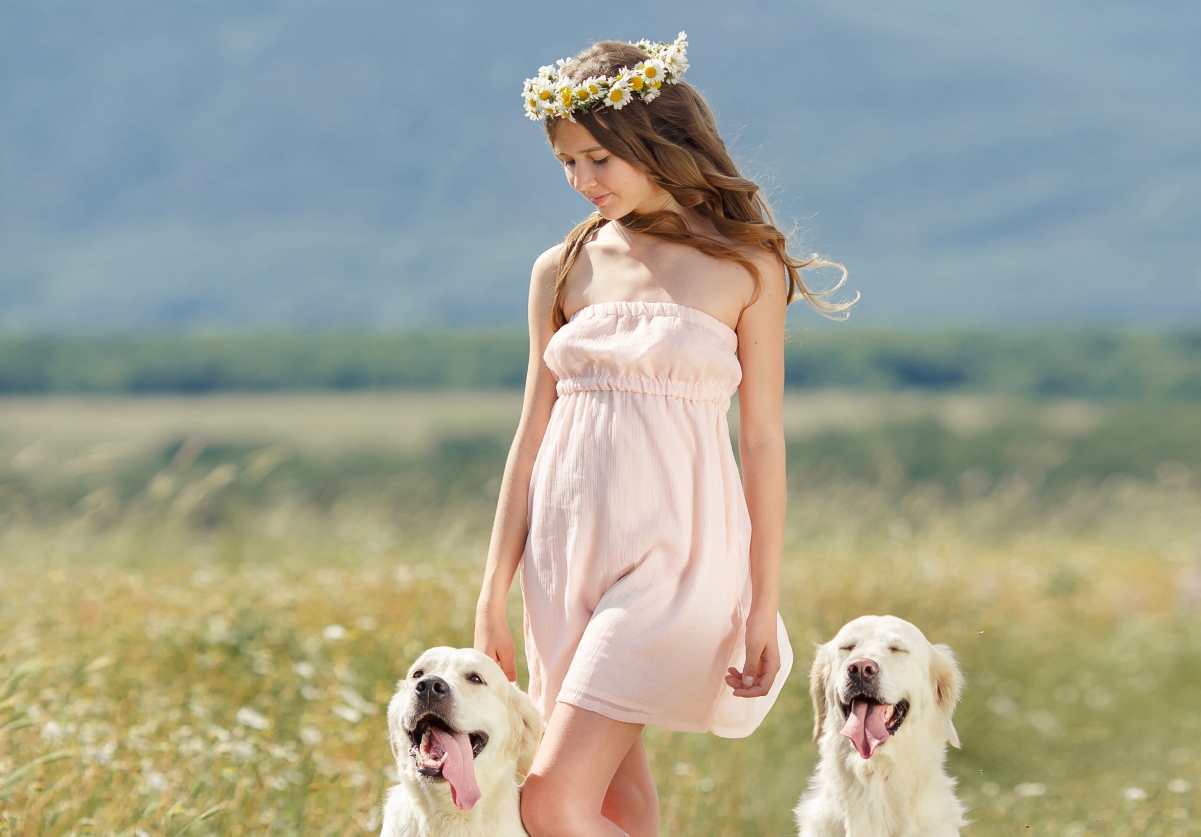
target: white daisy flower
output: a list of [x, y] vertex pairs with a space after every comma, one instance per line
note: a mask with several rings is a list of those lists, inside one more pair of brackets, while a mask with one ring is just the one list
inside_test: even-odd
[[613, 81], [606, 94], [605, 103], [617, 110], [619, 110], [632, 99], [633, 92], [631, 86], [629, 78], [626, 72], [624, 72]]
[[666, 51], [663, 58], [663, 62], [667, 70], [670, 74], [670, 82], [677, 83], [689, 66], [683, 51], [677, 49], [673, 46]]
[[658, 59], [653, 58], [636, 65], [635, 70], [645, 81], [648, 86], [656, 88], [660, 86], [665, 79], [667, 72], [664, 62]]
[[541, 77], [528, 79], [523, 94], [523, 102], [527, 116], [534, 121], [544, 118], [547, 114], [547, 106], [553, 103], [555, 96], [555, 89], [550, 81]]
[[591, 77], [584, 82], [584, 86], [588, 90], [588, 100], [603, 100], [607, 85], [607, 80], [602, 77]]
[[680, 32], [677, 40], [665, 49], [662, 60], [673, 77], [668, 80], [675, 84], [680, 80], [679, 78], [689, 67], [686, 55], [686, 49], [688, 45], [685, 32]]

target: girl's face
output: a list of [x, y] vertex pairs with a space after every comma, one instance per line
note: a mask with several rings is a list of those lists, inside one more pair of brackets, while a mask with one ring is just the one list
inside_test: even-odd
[[616, 220], [633, 211], [641, 213], [676, 208], [675, 200], [644, 172], [603, 148], [581, 124], [565, 121], [557, 127], [552, 145], [555, 155], [563, 165], [568, 182], [595, 206], [601, 216], [608, 220]]

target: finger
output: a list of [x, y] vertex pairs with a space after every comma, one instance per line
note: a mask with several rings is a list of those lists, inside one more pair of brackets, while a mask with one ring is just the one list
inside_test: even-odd
[[753, 649], [757, 653], [752, 653], [752, 649], [748, 646], [746, 662], [742, 672], [742, 683], [744, 687], [749, 688], [753, 687], [759, 675], [760, 664], [759, 649]]
[[517, 682], [517, 675], [515, 665], [515, 653], [507, 653], [498, 661], [505, 675], [510, 682]]
[[766, 696], [770, 690], [770, 686], [765, 686], [757, 684], [749, 688], [741, 687], [735, 688], [733, 693], [737, 697], [750, 698]]

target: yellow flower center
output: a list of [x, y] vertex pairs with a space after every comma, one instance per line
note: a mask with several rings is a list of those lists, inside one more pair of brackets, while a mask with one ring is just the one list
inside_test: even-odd
[[539, 93], [539, 98], [544, 101], [549, 100], [552, 96], [551, 92], [547, 90], [544, 90]]
[[631, 87], [636, 91], [641, 90], [644, 84], [644, 80], [640, 77], [636, 76], [631, 80]]
[[572, 102], [572, 97], [573, 95], [571, 89], [563, 89], [561, 92], [561, 98], [564, 106], [569, 106]]
[[658, 74], [657, 68], [653, 66], [647, 66], [644, 70], [644, 74], [648, 80], [653, 80]]
[[610, 91], [609, 96], [610, 101], [615, 103], [621, 101], [623, 97], [622, 90], [615, 88]]

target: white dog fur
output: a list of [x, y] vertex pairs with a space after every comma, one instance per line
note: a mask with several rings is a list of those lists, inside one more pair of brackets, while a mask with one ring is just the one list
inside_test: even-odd
[[795, 810], [801, 837], [950, 837], [966, 824], [963, 807], [954, 794], [955, 781], [943, 771], [947, 743], [960, 747], [951, 717], [962, 687], [962, 677], [949, 646], [930, 644], [920, 630], [904, 620], [890, 616], [863, 616], [845, 625], [831, 641], [818, 647], [809, 681], [815, 716], [814, 739], [819, 742], [820, 764]]
[[[400, 781], [390, 789], [385, 805], [381, 837], [528, 837], [520, 818], [519, 785], [530, 768], [541, 735], [542, 721], [529, 698], [506, 678], [496, 662], [476, 650], [439, 647], [424, 651], [400, 683], [387, 711], [389, 732]], [[442, 748], [431, 749], [430, 721], [450, 734], [470, 734], [469, 761], [478, 791], [477, 803], [474, 786], [465, 800], [462, 787], [453, 795], [450, 781], [429, 765], [437, 763]]]

